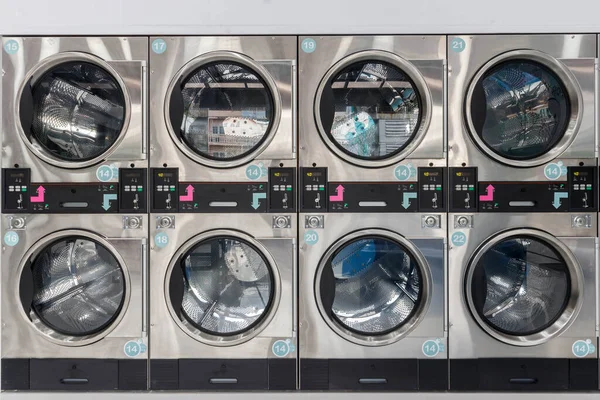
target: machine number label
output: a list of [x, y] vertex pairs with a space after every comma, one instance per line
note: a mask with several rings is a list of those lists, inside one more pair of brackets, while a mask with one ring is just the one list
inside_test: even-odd
[[304, 241], [309, 245], [315, 245], [317, 242], [318, 244], [319, 237], [317, 232], [313, 230], [308, 230], [310, 231], [305, 232], [304, 237]]
[[151, 48], [152, 46], [152, 51], [157, 54], [162, 54], [167, 50], [167, 46], [166, 42], [162, 39], [155, 39], [152, 43]]
[[557, 161], [559, 162], [547, 164], [544, 168], [544, 174], [547, 179], [552, 180], [557, 180], [563, 176], [567, 175], [568, 170], [566, 166], [564, 166], [562, 161]]
[[4, 49], [6, 53], [10, 54], [14, 54], [18, 52], [19, 50], [19, 44], [17, 41], [13, 40], [8, 40], [4, 45]]
[[19, 236], [17, 232], [13, 231], [9, 231], [5, 233], [4, 238], [4, 243], [8, 246], [12, 247], [18, 244], [19, 242]]
[[461, 38], [454, 38], [450, 44], [450, 47], [453, 52], [461, 52], [465, 50], [466, 48], [466, 42]]
[[137, 340], [132, 340], [127, 342], [124, 346], [124, 352], [126, 356], [131, 357], [135, 357], [146, 352], [147, 347], [140, 338]]
[[417, 169], [411, 164], [407, 164], [405, 165], [399, 165], [395, 168], [394, 172], [394, 176], [397, 180], [402, 181], [407, 181], [412, 178], [416, 178], [417, 173]]
[[268, 170], [264, 165], [263, 163], [259, 163], [256, 165], [251, 165], [246, 168], [246, 177], [250, 180], [257, 180], [268, 175]]
[[422, 344], [422, 350], [423, 354], [427, 357], [434, 357], [438, 355], [440, 353], [444, 352], [444, 345], [442, 339], [437, 339], [433, 340], [428, 340]]
[[451, 242], [453, 246], [458, 247], [462, 246], [467, 243], [466, 242], [467, 238], [465, 234], [462, 232], [455, 232], [451, 237]]
[[572, 346], [572, 351], [575, 357], [582, 358], [595, 353], [596, 349], [591, 340], [587, 339], [588, 340], [579, 340], [575, 342]]
[[301, 48], [303, 52], [308, 53], [313, 53], [316, 49], [317, 45], [315, 40], [311, 38], [305, 38], [301, 43]]
[[271, 349], [274, 356], [281, 358], [285, 357], [289, 354], [295, 352], [295, 346], [291, 339], [286, 339], [284, 340], [278, 340], [274, 342]]
[[160, 248], [163, 248], [167, 246], [169, 242], [169, 239], [167, 234], [163, 232], [162, 232], [155, 234], [154, 241], [156, 246]]
[[96, 171], [96, 177], [99, 181], [103, 182], [107, 182], [112, 180], [114, 179], [118, 179], [119, 173], [119, 169], [114, 165], [101, 165]]

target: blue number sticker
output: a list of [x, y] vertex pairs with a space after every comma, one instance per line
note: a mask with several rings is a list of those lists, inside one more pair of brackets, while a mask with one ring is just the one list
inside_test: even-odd
[[547, 179], [552, 180], [557, 180], [568, 173], [567, 168], [562, 161], [557, 161], [559, 162], [547, 164], [544, 169], [544, 174]]
[[311, 53], [315, 51], [317, 46], [315, 40], [311, 38], [305, 38], [301, 43], [301, 48], [303, 52], [307, 53]]
[[427, 357], [434, 357], [438, 355], [439, 353], [444, 352], [444, 346], [441, 340], [439, 339], [435, 339], [437, 340], [428, 340], [422, 344], [422, 350], [423, 354]]
[[412, 178], [416, 177], [416, 168], [413, 167], [412, 164], [408, 164], [404, 165], [399, 165], [395, 168], [394, 173], [395, 178], [400, 181], [406, 181]]
[[107, 165], [103, 165], [97, 168], [96, 175], [97, 179], [102, 182], [107, 182], [113, 179], [113, 170], [111, 166]]
[[273, 344], [272, 349], [272, 351], [275, 356], [281, 358], [287, 356], [290, 352], [290, 347], [288, 341], [282, 340], [278, 340]]
[[15, 40], [8, 40], [4, 45], [4, 49], [6, 53], [11, 54], [11, 55], [17, 53], [19, 50], [19, 43]]
[[466, 242], [466, 235], [462, 232], [455, 232], [451, 237], [451, 244], [457, 247], [463, 246]]
[[167, 246], [169, 242], [169, 239], [167, 234], [163, 232], [162, 232], [155, 234], [154, 241], [156, 246], [160, 248], [163, 248]]
[[461, 38], [455, 38], [451, 41], [450, 46], [451, 50], [458, 53], [464, 51], [466, 48], [466, 42]]
[[124, 346], [124, 352], [126, 356], [130, 357], [134, 357], [138, 356], [138, 355], [146, 352], [147, 348], [146, 344], [140, 339], [136, 340], [132, 340], [127, 342]]
[[10, 247], [17, 245], [19, 241], [19, 236], [17, 232], [13, 231], [9, 231], [5, 233], [4, 238], [4, 243], [8, 246], [12, 246]]
[[305, 232], [304, 237], [304, 241], [309, 245], [313, 245], [317, 243], [318, 243], [319, 237], [317, 232], [313, 230], [308, 230], [310, 231]]
[[167, 47], [167, 46], [166, 42], [162, 39], [155, 39], [152, 43], [151, 47], [153, 52], [157, 54], [162, 54], [166, 51]]
[[268, 172], [267, 168], [265, 167], [263, 163], [259, 163], [256, 165], [249, 165], [246, 169], [246, 177], [251, 180], [257, 180], [263, 177], [267, 176]]
[[572, 346], [572, 351], [575, 357], [582, 358], [595, 353], [596, 349], [591, 340], [587, 339], [588, 340], [579, 340], [575, 342]]

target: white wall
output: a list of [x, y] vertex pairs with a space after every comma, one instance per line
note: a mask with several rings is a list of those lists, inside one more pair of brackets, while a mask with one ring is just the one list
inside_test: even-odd
[[111, 35], [134, 34], [310, 34], [387, 33], [469, 33], [600, 32], [600, 1], [594, 0], [439, 0], [206, 0], [0, 0], [0, 35], [107, 34]]

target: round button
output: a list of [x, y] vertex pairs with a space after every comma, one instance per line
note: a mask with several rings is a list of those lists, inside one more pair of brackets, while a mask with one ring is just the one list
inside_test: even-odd
[[287, 218], [283, 216], [280, 216], [275, 219], [275, 226], [279, 228], [284, 228], [288, 226], [288, 222]]
[[25, 219], [20, 217], [16, 218], [13, 218], [12, 221], [12, 227], [15, 229], [20, 229], [24, 227], [25, 225]]
[[436, 218], [433, 217], [433, 216], [429, 216], [425, 218], [425, 225], [428, 227], [432, 227], [436, 226], [437, 223]]
[[468, 218], [463, 216], [462, 216], [457, 219], [457, 225], [460, 227], [464, 227], [468, 226], [469, 222]]
[[131, 229], [136, 229], [140, 227], [141, 223], [141, 222], [140, 218], [136, 217], [129, 217], [127, 223], [128, 227]]
[[167, 228], [171, 227], [173, 222], [171, 217], [169, 216], [164, 216], [159, 219], [159, 227], [163, 228]]
[[314, 216], [310, 216], [312, 217], [309, 217], [308, 222], [309, 227], [314, 228], [320, 227], [319, 226], [320, 221], [318, 217]]
[[584, 217], [580, 216], [578, 216], [574, 218], [574, 225], [577, 227], [581, 227], [585, 226], [586, 222]]

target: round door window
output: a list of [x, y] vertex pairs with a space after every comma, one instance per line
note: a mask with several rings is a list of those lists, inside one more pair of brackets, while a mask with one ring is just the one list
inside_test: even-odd
[[97, 65], [87, 62], [74, 61], [60, 64], [49, 69], [38, 79], [25, 89], [31, 92], [31, 109], [22, 105], [20, 109], [24, 129], [27, 136], [38, 144], [48, 153], [58, 159], [71, 162], [86, 161], [99, 157], [114, 145], [121, 133], [125, 123], [125, 98], [120, 85], [109, 72]]
[[513, 59], [499, 63], [484, 73], [474, 86], [470, 107], [472, 124], [476, 134], [487, 148], [501, 157], [511, 160], [529, 160], [542, 156], [558, 144], [567, 130], [571, 117], [571, 106], [567, 90], [559, 77], [550, 69], [539, 62], [525, 59]]
[[349, 156], [365, 160], [379, 160], [392, 157], [402, 151], [413, 139], [420, 125], [422, 112], [421, 98], [413, 81], [404, 71], [387, 62], [373, 60], [357, 62], [349, 65], [333, 75], [325, 85], [319, 99], [319, 111], [322, 127], [332, 143]]
[[[183, 274], [183, 293], [179, 304], [173, 304], [174, 310], [180, 310], [180, 316], [202, 332], [217, 336], [230, 336], [244, 333], [258, 325], [268, 313], [274, 296], [274, 278], [267, 261], [258, 249], [244, 240], [234, 237], [215, 237], [200, 242], [182, 256], [179, 265], [180, 270]], [[172, 278], [179, 275], [173, 274]]]
[[567, 263], [552, 245], [540, 239], [523, 235], [524, 236], [512, 236], [498, 242], [483, 254], [474, 267], [472, 282], [467, 289], [471, 291], [475, 311], [485, 324], [504, 334], [514, 336], [526, 336], [541, 332], [554, 324], [563, 313], [570, 299], [571, 277]]
[[[31, 309], [42, 323], [54, 331], [63, 335], [79, 337], [91, 335], [103, 331], [116, 319], [124, 303], [125, 293], [124, 273], [115, 256], [104, 246], [84, 236], [74, 236], [60, 239], [46, 246], [30, 263], [32, 283], [32, 302], [24, 305], [28, 314]], [[28, 281], [25, 286], [31, 285]]]
[[364, 336], [384, 335], [398, 329], [409, 321], [419, 307], [422, 300], [423, 285], [420, 267], [413, 255], [402, 245], [387, 238], [375, 236], [364, 236], [345, 244], [335, 251], [324, 264], [321, 276], [320, 296], [327, 315], [335, 322], [351, 332]]
[[[272, 94], [263, 78], [248, 66], [230, 61], [225, 62], [212, 62], [202, 65], [181, 81], [172, 94], [170, 110], [172, 129], [178, 133], [182, 141], [196, 154], [207, 159], [222, 161], [230, 161], [242, 158], [254, 152], [268, 137], [274, 118], [274, 102]], [[174, 106], [182, 101], [179, 107]]]

